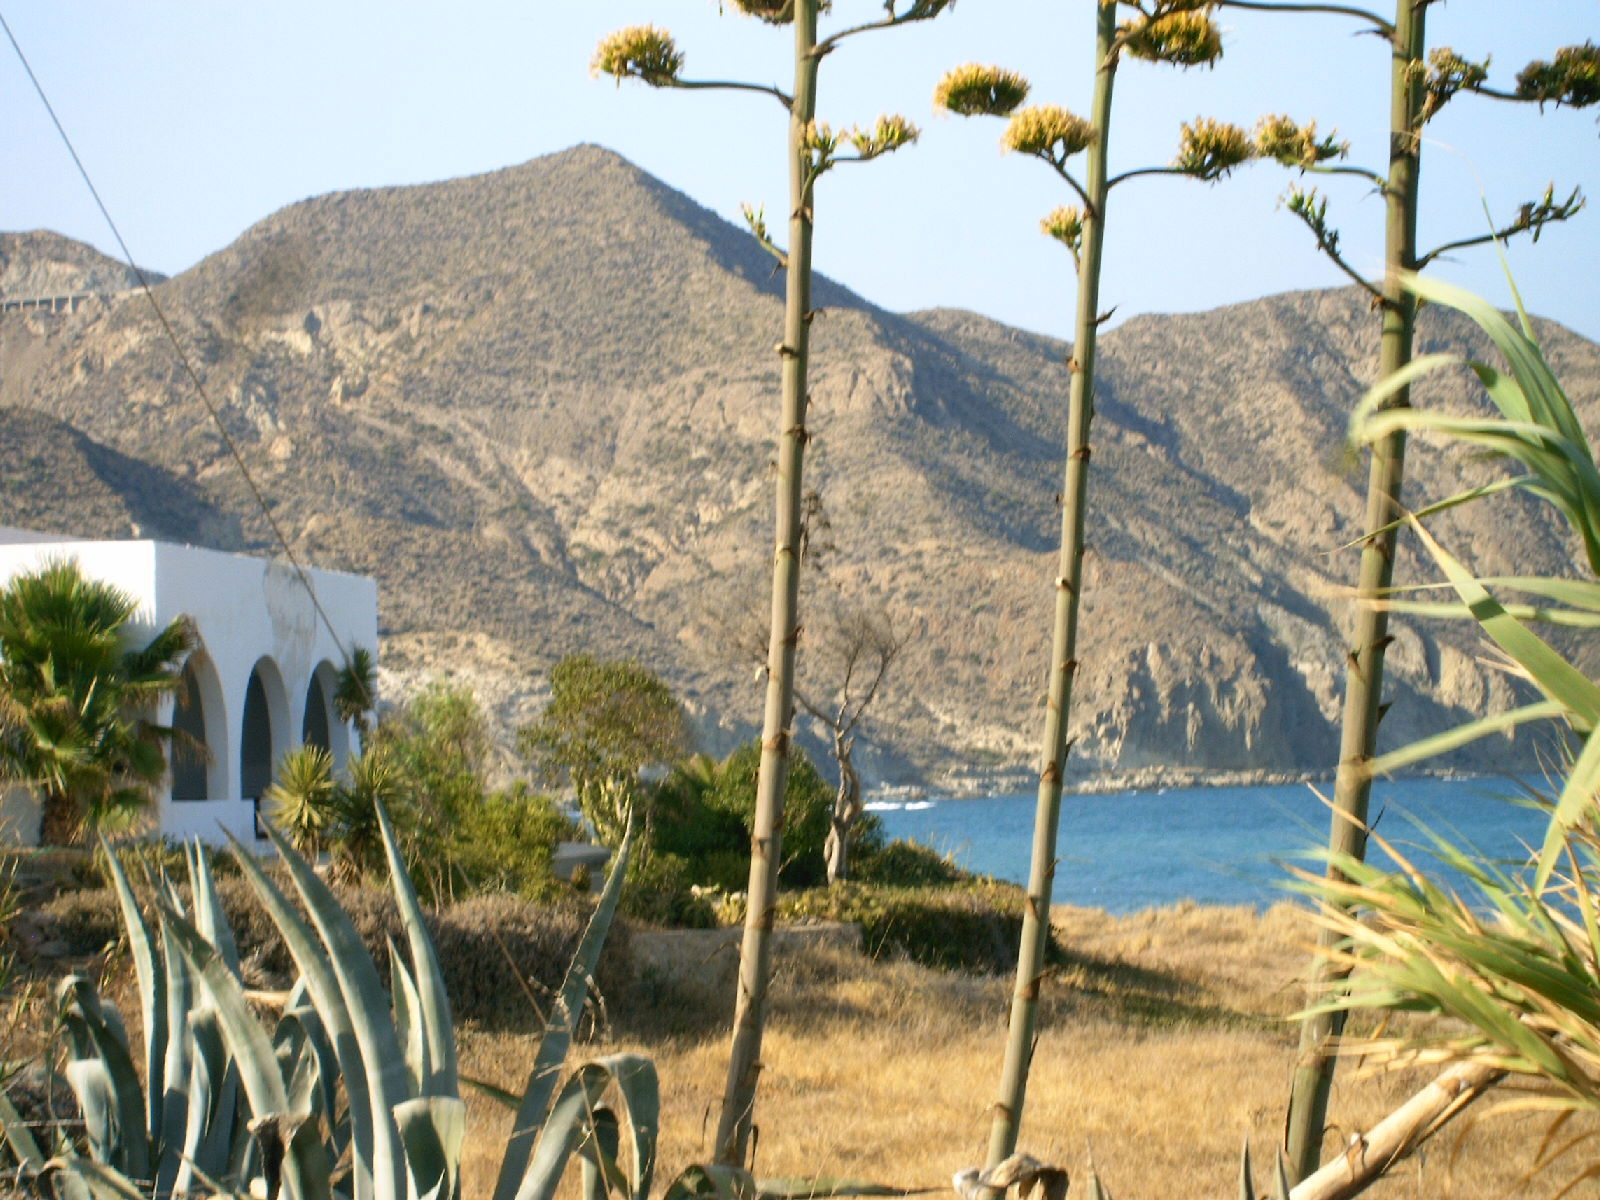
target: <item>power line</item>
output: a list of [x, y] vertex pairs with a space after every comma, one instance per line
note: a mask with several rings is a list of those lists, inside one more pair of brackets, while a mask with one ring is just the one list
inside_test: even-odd
[[290, 546], [261, 489], [251, 474], [237, 444], [222, 421], [220, 413], [212, 400], [156, 297], [145, 274], [135, 261], [129, 248], [4, 15], [0, 12], [0, 23], [19, 61], [95, 203], [117, 243], [124, 261], [132, 272], [200, 400], [205, 407], [279, 546], [305, 589], [318, 615], [348, 668], [353, 665], [352, 655], [346, 648], [322, 604], [306, 569]]

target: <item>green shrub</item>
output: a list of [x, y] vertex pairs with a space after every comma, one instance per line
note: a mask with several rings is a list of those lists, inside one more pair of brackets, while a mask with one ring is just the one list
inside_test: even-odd
[[532, 792], [521, 782], [510, 789], [491, 793], [458, 813], [449, 843], [453, 866], [462, 884], [472, 891], [505, 891], [531, 899], [551, 899], [558, 891], [552, 870], [553, 855], [558, 842], [578, 837], [578, 828], [549, 797]]
[[[657, 791], [651, 817], [651, 848], [680, 857], [691, 863], [692, 883], [735, 891], [743, 889], [747, 879], [760, 753], [760, 743], [754, 740], [738, 748], [720, 765], [699, 756], [679, 765]], [[835, 791], [802, 750], [792, 752], [786, 786], [780, 883], [787, 888], [809, 887], [826, 879], [824, 848], [830, 825]], [[882, 825], [873, 814], [864, 814], [853, 831], [853, 855], [872, 855], [882, 846]]]
[[951, 854], [942, 854], [928, 846], [908, 839], [897, 839], [889, 843], [865, 848], [859, 851], [855, 864], [855, 877], [862, 882], [905, 887], [926, 887], [946, 884], [975, 882], [978, 877], [960, 867]]
[[633, 919], [653, 925], [695, 928], [713, 928], [719, 923], [711, 899], [695, 892], [700, 872], [683, 856], [656, 850], [646, 858], [635, 858], [629, 865], [621, 903], [623, 913]]

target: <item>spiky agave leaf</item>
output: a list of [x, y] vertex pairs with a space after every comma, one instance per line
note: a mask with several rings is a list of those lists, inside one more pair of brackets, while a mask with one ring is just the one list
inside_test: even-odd
[[1025, 101], [1030, 90], [1029, 82], [1019, 73], [991, 65], [969, 63], [948, 71], [936, 86], [933, 98], [934, 108], [965, 116], [984, 115], [1003, 116], [1011, 114]]
[[635, 832], [630, 820], [600, 898], [573, 957], [546, 1026], [507, 1143], [494, 1193], [494, 1200], [517, 1200], [530, 1170], [530, 1157], [547, 1117], [566, 1056], [620, 898]]

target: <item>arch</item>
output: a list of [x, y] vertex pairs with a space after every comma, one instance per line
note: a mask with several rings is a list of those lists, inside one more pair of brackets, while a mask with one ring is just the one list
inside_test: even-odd
[[289, 704], [283, 677], [275, 662], [269, 657], [262, 657], [252, 668], [244, 695], [239, 750], [239, 771], [240, 797], [250, 801], [257, 801], [271, 783], [276, 762], [289, 747]]
[[352, 739], [349, 725], [338, 718], [332, 701], [338, 686], [338, 668], [330, 661], [325, 659], [317, 665], [308, 684], [305, 700], [305, 715], [302, 722], [301, 737], [303, 743], [319, 745], [329, 752], [335, 770], [342, 771], [352, 750]]
[[231, 758], [228, 742], [225, 698], [216, 667], [202, 645], [188, 657], [181, 674], [172, 723], [183, 736], [172, 754], [172, 775], [171, 798], [177, 802], [222, 798], [228, 796]]

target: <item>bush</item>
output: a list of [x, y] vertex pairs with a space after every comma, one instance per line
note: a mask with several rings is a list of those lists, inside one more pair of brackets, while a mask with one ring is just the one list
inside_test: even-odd
[[[864, 948], [870, 955], [902, 955], [924, 966], [986, 974], [1000, 974], [1015, 970], [1025, 896], [1021, 888], [986, 880], [956, 887], [888, 887], [852, 881], [778, 897], [779, 919], [850, 921], [862, 926]], [[1054, 962], [1060, 951], [1052, 939], [1049, 955]]]
[[579, 830], [549, 797], [533, 793], [520, 783], [511, 789], [492, 793], [458, 813], [449, 843], [452, 867], [469, 890], [511, 892], [529, 899], [551, 899], [560, 891], [551, 868], [557, 843], [577, 837]]
[[657, 849], [630, 862], [621, 903], [622, 912], [630, 918], [653, 925], [693, 928], [713, 928], [719, 923], [711, 899], [696, 893], [697, 880], [703, 873], [681, 855], [663, 852]]
[[897, 839], [889, 843], [863, 849], [856, 858], [854, 876], [858, 881], [905, 887], [927, 887], [948, 884], [976, 882], [979, 878], [959, 866], [950, 854], [942, 854], [928, 846], [906, 839]]
[[67, 954], [74, 956], [95, 954], [121, 941], [123, 934], [120, 907], [115, 893], [107, 888], [86, 888], [63, 893], [49, 900], [40, 909], [39, 933], [43, 941], [59, 941], [65, 945]]
[[[719, 766], [700, 756], [678, 766], [658, 790], [652, 812], [651, 848], [685, 859], [691, 866], [692, 884], [742, 891], [748, 878], [750, 844], [761, 752], [759, 742], [753, 741], [738, 748]], [[786, 785], [780, 885], [789, 889], [820, 884], [827, 878], [824, 849], [831, 823], [834, 790], [803, 751], [793, 750]], [[864, 814], [852, 833], [853, 855], [872, 855], [882, 847], [882, 826], [874, 814]]]

